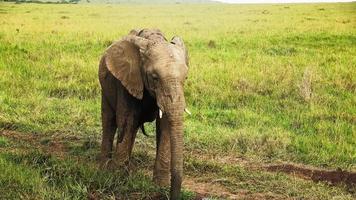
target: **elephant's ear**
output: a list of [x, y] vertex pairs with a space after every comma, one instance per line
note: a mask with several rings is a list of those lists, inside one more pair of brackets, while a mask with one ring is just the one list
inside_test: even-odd
[[188, 51], [186, 47], [182, 38], [178, 36], [174, 36], [171, 40], [171, 43], [175, 45], [180, 47], [184, 52], [185, 56], [186, 65], [189, 66], [189, 58]]
[[117, 78], [128, 91], [131, 95], [138, 99], [142, 99], [143, 95], [143, 91], [144, 87], [140, 68], [142, 64], [140, 54], [139, 48], [129, 41], [122, 40], [112, 44], [106, 51], [106, 65], [108, 69], [113, 75], [113, 76]]
[[129, 33], [129, 35], [138, 36], [139, 34], [142, 30], [143, 29], [132, 29]]

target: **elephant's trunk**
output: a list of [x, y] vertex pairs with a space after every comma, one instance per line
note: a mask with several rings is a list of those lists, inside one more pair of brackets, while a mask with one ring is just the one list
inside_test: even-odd
[[168, 114], [168, 118], [171, 130], [170, 133], [171, 155], [171, 185], [170, 196], [172, 200], [174, 200], [179, 199], [181, 188], [183, 172], [183, 112], [184, 108], [180, 105], [176, 105], [178, 106], [174, 109], [178, 109], [172, 113]]
[[166, 90], [164, 97], [163, 105], [164, 113], [167, 117], [169, 129], [170, 136], [171, 156], [171, 182], [170, 199], [175, 200], [179, 199], [181, 189], [183, 173], [183, 118], [185, 106], [185, 102], [183, 88], [177, 81], [174, 81], [175, 84], [171, 84], [170, 89]]

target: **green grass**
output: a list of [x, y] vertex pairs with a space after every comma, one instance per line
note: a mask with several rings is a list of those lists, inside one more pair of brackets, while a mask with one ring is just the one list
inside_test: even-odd
[[[147, 27], [159, 27], [169, 38], [176, 34], [183, 37], [189, 50], [191, 64], [185, 92], [188, 106], [194, 115], [185, 118], [185, 142], [187, 150], [198, 150], [214, 154], [227, 154], [266, 162], [289, 161], [321, 167], [356, 170], [356, 133], [355, 129], [356, 103], [356, 25], [356, 3], [335, 4], [279, 5], [158, 5], [62, 5], [16, 4], [0, 2], [0, 129], [50, 136], [56, 134], [98, 139], [101, 133], [100, 120], [100, 89], [97, 77], [98, 62], [106, 47], [134, 28]], [[42, 167], [30, 162], [23, 162], [11, 153], [0, 156], [2, 165], [9, 171], [0, 180], [7, 192], [9, 183], [16, 183], [24, 194], [23, 198], [36, 198], [52, 192], [56, 197], [81, 198], [85, 193], [90, 181], [86, 175], [79, 177], [79, 183], [69, 180], [49, 184], [43, 177]], [[87, 158], [94, 157], [99, 147], [86, 154], [80, 145], [72, 144], [71, 153]], [[0, 148], [11, 149], [16, 142], [10, 142], [4, 137], [0, 137]], [[156, 192], [150, 185], [149, 178], [142, 182], [148, 193]], [[84, 167], [93, 179], [100, 175], [89, 167]], [[138, 142], [153, 145], [153, 140], [139, 137]], [[94, 180], [96, 189], [101, 190], [101, 185], [101, 180]], [[324, 187], [325, 200], [337, 193], [327, 193]], [[303, 193], [304, 198], [314, 198], [311, 193]], [[63, 172], [71, 171], [72, 160]], [[43, 184], [45, 189], [31, 192]], [[150, 135], [154, 134], [153, 127], [149, 126]], [[297, 192], [310, 185], [301, 185]], [[278, 179], [279, 184], [289, 181]], [[264, 185], [259, 185], [267, 190], [272, 189]], [[27, 182], [26, 177], [35, 177]], [[135, 189], [124, 192], [135, 193]]]
[[[135, 170], [102, 170], [96, 165], [97, 143], [89, 140], [83, 140], [63, 139], [64, 145], [68, 150], [66, 157], [58, 156], [58, 149], [46, 139], [39, 141], [26, 139], [19, 142], [12, 141], [14, 145], [0, 153], [0, 182], [1, 190], [0, 199], [85, 199], [89, 197], [104, 199], [111, 199], [116, 196], [126, 199], [156, 199], [157, 195], [164, 197], [168, 196], [168, 190], [155, 187], [147, 173], [152, 169], [154, 157], [149, 152], [154, 149], [153, 145], [148, 147], [139, 143], [140, 150], [136, 150], [133, 157], [132, 165]], [[355, 191], [342, 185], [335, 187], [291, 177], [281, 173], [273, 173], [255, 170], [228, 163], [224, 164], [195, 157], [186, 156], [184, 169], [187, 177], [193, 178], [199, 183], [217, 183], [223, 186], [228, 191], [241, 197], [265, 199], [267, 198], [280, 199], [329, 199], [333, 198], [346, 199], [353, 199]], [[184, 189], [182, 199], [193, 199], [196, 194]], [[44, 153], [42, 148], [50, 150], [53, 154]], [[37, 148], [38, 143], [42, 144], [41, 148]], [[59, 142], [59, 138], [52, 141]]]
[[[130, 194], [138, 193], [143, 197], [148, 195], [148, 193], [155, 190], [154, 185], [142, 172], [138, 172], [128, 178], [128, 177], [118, 171], [117, 173], [111, 173], [103, 171], [99, 171], [87, 164], [71, 160], [59, 160], [53, 157], [36, 152], [31, 152], [28, 154], [21, 155], [7, 154], [2, 155], [5, 165], [2, 169], [6, 171], [2, 180], [10, 179], [9, 183], [5, 182], [4, 187], [8, 186], [16, 187], [12, 183], [16, 183], [17, 188], [24, 194], [17, 194], [15, 190], [13, 195], [11, 192], [7, 198], [15, 198], [21, 196], [36, 199], [45, 199], [49, 198], [56, 199], [84, 199], [95, 191], [97, 196], [104, 196], [109, 197], [114, 195], [119, 195], [130, 199]], [[38, 187], [44, 188], [43, 191], [36, 191]], [[31, 180], [27, 180], [26, 177], [33, 177]], [[10, 190], [12, 188], [5, 188], [4, 191]]]
[[5, 147], [7, 147], [9, 144], [9, 142], [7, 138], [3, 137], [0, 136], [0, 148]]

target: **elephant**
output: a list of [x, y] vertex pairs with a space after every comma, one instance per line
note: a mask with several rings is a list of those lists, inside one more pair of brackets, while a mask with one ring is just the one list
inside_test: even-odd
[[[156, 156], [153, 173], [153, 181], [160, 186], [170, 186], [170, 199], [178, 199], [180, 195], [183, 173], [183, 132], [184, 111], [190, 113], [186, 108], [184, 92], [184, 85], [188, 72], [189, 61], [187, 49], [181, 37], [174, 36], [169, 42], [159, 29], [143, 29], [141, 30], [133, 30], [127, 35], [107, 48], [100, 61], [99, 68], [99, 80], [102, 92], [101, 101], [102, 129], [103, 129], [100, 158], [101, 164], [105, 165], [110, 162], [127, 165], [129, 161], [137, 131], [142, 128], [144, 123], [156, 121]], [[115, 150], [113, 144], [116, 131], [118, 133]]]

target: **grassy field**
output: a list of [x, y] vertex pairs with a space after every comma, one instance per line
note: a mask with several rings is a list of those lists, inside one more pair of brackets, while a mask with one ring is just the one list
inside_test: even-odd
[[[355, 190], [344, 185], [331, 186], [325, 183], [318, 183], [285, 174], [266, 171], [263, 166], [270, 164], [289, 162], [326, 169], [356, 171], [356, 3], [339, 4], [275, 5], [225, 5], [221, 4], [203, 5], [75, 5], [15, 4], [0, 3], [0, 199], [111, 199], [115, 197], [130, 199], [154, 199], [159, 195], [167, 195], [167, 190], [155, 187], [150, 180], [154, 156], [154, 137], [147, 138], [139, 134], [136, 144], [133, 160], [134, 170], [127, 172], [98, 170], [96, 159], [99, 149], [101, 133], [100, 120], [100, 90], [97, 77], [98, 63], [102, 53], [111, 42], [126, 34], [133, 28], [148, 27], [159, 27], [169, 38], [176, 34], [183, 37], [189, 50], [191, 61], [185, 93], [188, 105], [193, 114], [185, 118], [185, 184], [184, 199], [190, 199], [202, 195], [221, 198], [261, 199], [356, 199]], [[146, 125], [149, 133], [154, 134], [154, 125]]]

